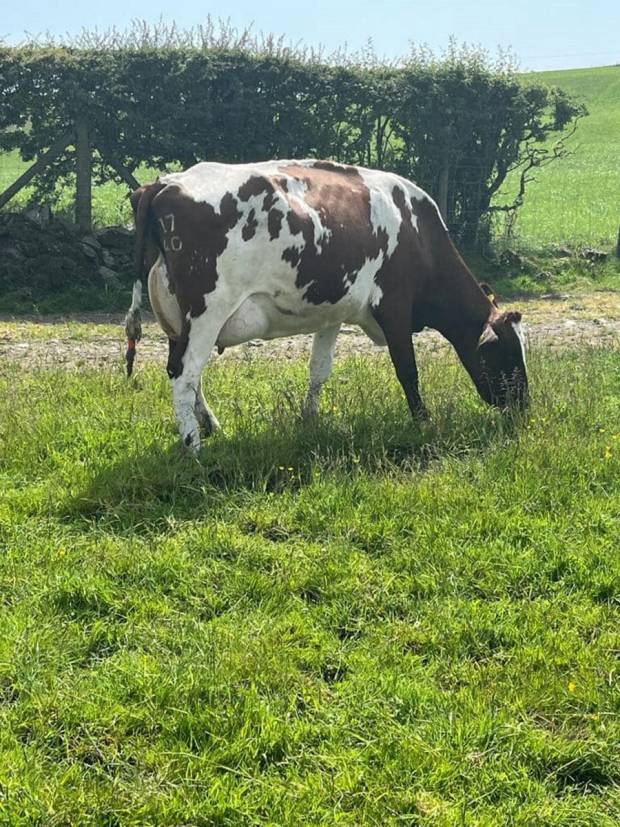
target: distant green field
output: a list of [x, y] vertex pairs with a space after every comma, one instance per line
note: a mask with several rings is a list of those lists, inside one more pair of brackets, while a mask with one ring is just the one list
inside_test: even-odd
[[[567, 145], [573, 154], [568, 158], [553, 164], [537, 173], [537, 180], [528, 187], [525, 204], [519, 216], [516, 230], [519, 237], [535, 246], [552, 242], [584, 242], [608, 244], [616, 238], [620, 219], [620, 66], [526, 74], [525, 79], [557, 86], [582, 99], [587, 105], [590, 115], [581, 121], [577, 132]], [[516, 181], [514, 176], [510, 186], [506, 187], [506, 193], [513, 192]]]

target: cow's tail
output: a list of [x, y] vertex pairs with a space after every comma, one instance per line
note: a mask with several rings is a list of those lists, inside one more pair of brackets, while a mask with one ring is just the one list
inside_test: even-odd
[[134, 260], [135, 270], [137, 277], [133, 285], [132, 302], [125, 319], [125, 329], [127, 340], [126, 360], [127, 376], [131, 376], [136, 353], [136, 344], [141, 338], [142, 334], [141, 317], [142, 291], [143, 281], [148, 275], [146, 271], [146, 250], [149, 236], [152, 231], [150, 211], [151, 203], [155, 195], [163, 189], [164, 185], [159, 182], [154, 184], [141, 187], [132, 193], [130, 198], [134, 213], [136, 233]]

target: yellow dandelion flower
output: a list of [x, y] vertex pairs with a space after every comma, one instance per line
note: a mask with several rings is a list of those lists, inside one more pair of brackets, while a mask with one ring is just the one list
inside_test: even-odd
[[574, 681], [570, 681], [568, 684], [568, 689], [570, 693], [575, 693], [577, 689], [577, 685]]

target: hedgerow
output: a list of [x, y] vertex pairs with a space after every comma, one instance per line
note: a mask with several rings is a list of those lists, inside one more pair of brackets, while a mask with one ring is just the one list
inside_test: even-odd
[[[314, 156], [389, 169], [413, 179], [442, 201], [452, 230], [465, 241], [477, 240], [482, 219], [495, 210], [513, 208], [521, 202], [529, 171], [565, 154], [563, 140], [586, 110], [558, 88], [519, 82], [510, 59], [495, 61], [478, 49], [451, 47], [441, 60], [421, 50], [396, 63], [381, 62], [371, 55], [326, 57], [308, 50], [284, 47], [281, 41], [202, 31], [184, 32], [136, 27], [124, 35], [87, 33], [70, 44], [30, 42], [17, 47], [0, 47], [0, 150], [18, 149], [23, 159], [31, 159], [79, 120], [86, 120], [98, 147], [104, 147], [132, 171], [142, 163], [160, 169], [207, 160], [242, 162], [271, 158]], [[59, 178], [71, 176], [74, 162], [69, 151], [37, 178], [37, 197], [49, 195]], [[514, 203], [490, 205], [493, 197], [514, 167], [522, 169], [522, 185]], [[100, 181], [115, 176], [96, 153], [95, 173]], [[548, 138], [555, 136], [559, 143], [550, 148]]]

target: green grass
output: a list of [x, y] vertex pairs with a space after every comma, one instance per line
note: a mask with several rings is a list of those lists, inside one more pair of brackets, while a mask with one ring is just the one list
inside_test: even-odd
[[[535, 297], [551, 293], [570, 291], [571, 294], [592, 295], [596, 292], [606, 290], [618, 291], [620, 287], [620, 259], [611, 254], [606, 261], [594, 263], [580, 257], [578, 248], [570, 257], [558, 257], [552, 248], [540, 248], [536, 249], [520, 250], [521, 267], [514, 264], [502, 264], [495, 259], [472, 253], [466, 255], [467, 263], [477, 279], [491, 284], [496, 292], [504, 298], [515, 297]], [[3, 301], [0, 297], [0, 309]]]
[[326, 389], [320, 423], [302, 426], [297, 419], [307, 369], [255, 360], [217, 362], [207, 373], [206, 392], [226, 431], [207, 443], [199, 463], [181, 454], [178, 446], [164, 370], [140, 370], [134, 385], [115, 372], [20, 372], [4, 364], [0, 382], [0, 822], [12, 825], [541, 825], [615, 826], [620, 820], [619, 614], [620, 604], [620, 377], [617, 352], [603, 349], [529, 355], [534, 404], [523, 422], [509, 421], [481, 406], [454, 360], [425, 359], [423, 381], [434, 424], [420, 432], [411, 422], [386, 357], [352, 359], [340, 364]]
[[[526, 74], [525, 79], [558, 86], [586, 103], [590, 114], [580, 122], [576, 133], [567, 144], [572, 153], [569, 158], [554, 163], [536, 173], [536, 180], [527, 187], [524, 206], [520, 212], [516, 227], [516, 235], [522, 242], [535, 247], [551, 243], [584, 243], [610, 245], [617, 239], [620, 216], [620, 70], [619, 66]], [[505, 195], [510, 196], [516, 186], [516, 175], [505, 188]]]

